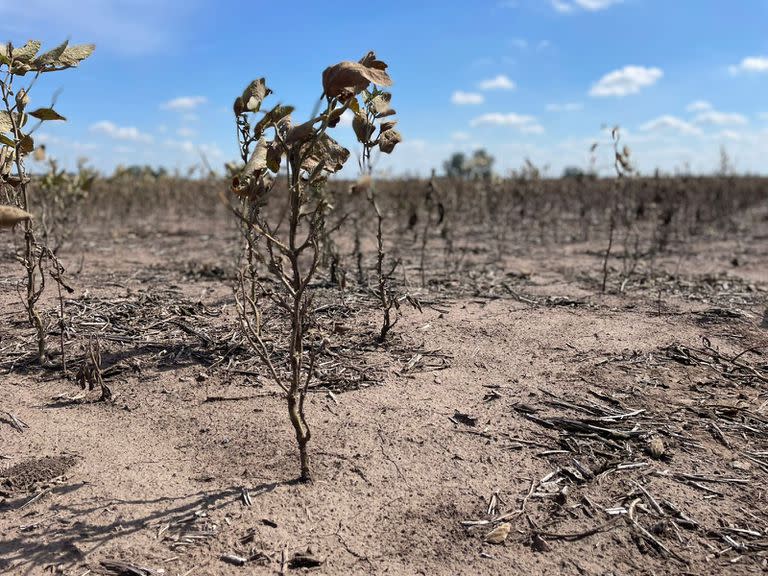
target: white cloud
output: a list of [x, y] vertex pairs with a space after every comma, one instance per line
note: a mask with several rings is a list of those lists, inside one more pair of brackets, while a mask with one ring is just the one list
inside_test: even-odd
[[194, 130], [188, 127], [182, 127], [178, 129], [176, 133], [181, 137], [185, 138], [189, 138], [195, 136], [197, 132]]
[[482, 94], [459, 91], [455, 91], [451, 97], [451, 103], [458, 105], [478, 105], [484, 103], [484, 98]]
[[729, 71], [735, 75], [742, 73], [768, 73], [768, 57], [745, 57], [738, 65], [730, 66]]
[[203, 96], [184, 96], [175, 98], [166, 102], [161, 105], [161, 108], [168, 110], [183, 111], [192, 110], [207, 102], [207, 98]]
[[583, 109], [583, 104], [579, 102], [571, 102], [567, 103], [560, 104], [556, 103], [546, 105], [546, 110], [550, 112], [575, 112], [579, 111]]
[[519, 129], [521, 133], [526, 134], [543, 134], [545, 131], [543, 126], [539, 124], [535, 123], [536, 124], [528, 124], [522, 125]]
[[686, 111], [691, 112], [703, 112], [708, 111], [714, 109], [711, 103], [707, 101], [703, 100], [698, 100], [693, 102], [692, 102], [686, 107]]
[[731, 125], [744, 125], [748, 124], [748, 119], [743, 115], [736, 113], [729, 113], [721, 112], [713, 109], [699, 114], [694, 118], [694, 122], [698, 124], [714, 125], [718, 126]]
[[573, 5], [560, 0], [552, 0], [551, 4], [554, 9], [558, 12], [563, 13], [568, 13], [573, 12], [575, 8]]
[[37, 133], [35, 136], [35, 141], [40, 144], [59, 146], [66, 147], [69, 151], [87, 152], [95, 150], [99, 147], [96, 144], [78, 141], [60, 137], [46, 133]]
[[574, 0], [574, 3], [580, 7], [585, 10], [592, 11], [598, 11], [606, 9], [612, 6], [623, 2], [623, 0]]
[[153, 141], [151, 135], [141, 132], [137, 128], [132, 126], [128, 127], [120, 127], [109, 121], [101, 121], [90, 126], [90, 131], [94, 133], [102, 134], [117, 140], [122, 140], [148, 143]]
[[493, 78], [482, 81], [479, 85], [480, 90], [513, 90], [516, 88], [516, 84], [504, 74], [499, 74]]
[[348, 127], [352, 126], [353, 121], [354, 117], [354, 113], [347, 108], [340, 118], [339, 122], [339, 126]]
[[723, 130], [716, 135], [716, 138], [727, 140], [736, 141], [742, 141], [744, 138], [742, 134], [736, 131], [732, 130]]
[[166, 139], [163, 143], [166, 147], [181, 151], [187, 154], [197, 154], [202, 153], [204, 156], [218, 159], [224, 157], [223, 151], [215, 144], [196, 144], [188, 139], [182, 140]]
[[584, 11], [595, 12], [604, 10], [614, 5], [622, 3], [624, 0], [573, 0], [569, 2], [564, 0], [551, 0], [551, 4], [554, 10], [561, 13], [571, 13], [579, 9]]
[[520, 115], [513, 113], [504, 114], [502, 113], [489, 113], [476, 117], [470, 122], [471, 126], [487, 125], [506, 126], [514, 127], [523, 133], [532, 134], [540, 134], [544, 132], [544, 128], [540, 125], [535, 117], [526, 115]]
[[656, 67], [651, 68], [639, 66], [625, 66], [624, 68], [610, 72], [604, 76], [596, 83], [592, 87], [589, 94], [594, 97], [611, 97], [609, 96], [621, 97], [638, 93], [642, 88], [650, 86], [654, 84], [663, 77], [663, 71]]
[[189, 140], [178, 141], [172, 139], [168, 139], [163, 143], [168, 147], [178, 149], [184, 152], [191, 153], [195, 151], [195, 147], [194, 143]]
[[670, 130], [689, 135], [696, 135], [701, 134], [701, 129], [686, 121], [671, 115], [664, 115], [650, 121], [640, 126], [640, 130], [647, 132], [656, 132]]

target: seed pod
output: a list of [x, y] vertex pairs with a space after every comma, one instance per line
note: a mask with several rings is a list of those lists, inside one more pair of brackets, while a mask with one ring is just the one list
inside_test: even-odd
[[11, 228], [20, 223], [21, 222], [28, 220], [32, 218], [31, 214], [19, 208], [12, 206], [2, 205], [0, 208], [0, 228]]

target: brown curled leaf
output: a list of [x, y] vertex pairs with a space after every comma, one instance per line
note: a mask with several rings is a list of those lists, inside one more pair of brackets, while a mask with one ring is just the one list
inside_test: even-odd
[[397, 130], [391, 129], [380, 134], [379, 139], [379, 148], [383, 153], [390, 154], [398, 143], [402, 142], [402, 136]]
[[389, 86], [393, 83], [386, 71], [387, 65], [383, 62], [376, 59], [375, 53], [370, 52], [358, 62], [344, 61], [325, 69], [323, 73], [323, 86], [325, 94], [330, 97], [338, 97], [345, 100], [360, 93], [368, 87], [371, 82], [380, 86]]

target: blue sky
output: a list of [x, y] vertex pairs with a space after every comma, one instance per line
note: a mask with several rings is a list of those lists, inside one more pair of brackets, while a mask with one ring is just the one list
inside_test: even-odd
[[[308, 115], [321, 90], [321, 70], [341, 60], [357, 59], [371, 48], [390, 65], [395, 106], [405, 140], [391, 157], [381, 159], [377, 169], [394, 174], [427, 174], [453, 152], [485, 147], [496, 159], [501, 174], [519, 167], [527, 157], [556, 176], [568, 165], [588, 166], [590, 144], [608, 141], [600, 126], [620, 124], [640, 170], [712, 172], [718, 168], [721, 145], [726, 148], [737, 170], [768, 173], [768, 3], [764, 0], [394, 0], [384, 3], [353, 3], [181, 0], [0, 0], [0, 39], [20, 44], [30, 38], [42, 39], [49, 47], [67, 37], [74, 43], [96, 42], [97, 52], [77, 70], [46, 76], [31, 96], [39, 104], [61, 89], [57, 107], [69, 122], [45, 125], [40, 133], [52, 154], [69, 163], [84, 155], [99, 169], [110, 171], [116, 164], [151, 164], [183, 169], [197, 162], [201, 149], [216, 168], [237, 154], [231, 103], [252, 78], [266, 76], [278, 100], [296, 105], [299, 118]], [[335, 136], [354, 150], [351, 127], [340, 127]], [[608, 149], [604, 145], [597, 165], [608, 167]]]

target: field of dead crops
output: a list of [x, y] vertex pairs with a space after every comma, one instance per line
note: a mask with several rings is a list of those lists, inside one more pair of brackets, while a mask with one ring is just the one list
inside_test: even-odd
[[[768, 182], [751, 178], [541, 179], [531, 174], [504, 180], [438, 179], [377, 182], [375, 211], [359, 183], [328, 181], [327, 235], [317, 239], [317, 256], [300, 262], [317, 268], [309, 283], [302, 368], [311, 481], [302, 483], [297, 438], [279, 381], [290, 382], [292, 326], [277, 265], [289, 269], [288, 257], [249, 256], [248, 248], [277, 232], [264, 226], [255, 239], [243, 233], [243, 219], [218, 197], [231, 183], [218, 180], [182, 180], [148, 173], [94, 179], [67, 233], [55, 255], [66, 274], [58, 285], [56, 268], [46, 268], [50, 285], [37, 304], [47, 343], [43, 362], [27, 309], [23, 269], [14, 260], [24, 250], [24, 230], [2, 230], [0, 250], [0, 574], [238, 575], [243, 574], [763, 574], [768, 566], [768, 318]], [[286, 218], [289, 194], [278, 187], [264, 220]], [[29, 196], [41, 199], [45, 185], [32, 179]], [[393, 325], [381, 338], [385, 309]]]

